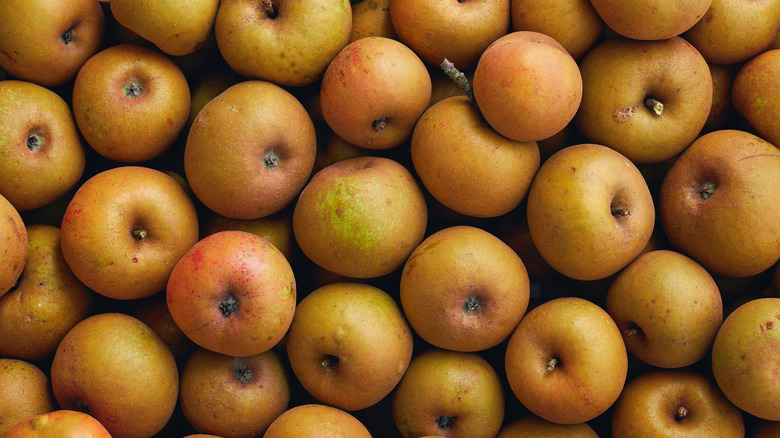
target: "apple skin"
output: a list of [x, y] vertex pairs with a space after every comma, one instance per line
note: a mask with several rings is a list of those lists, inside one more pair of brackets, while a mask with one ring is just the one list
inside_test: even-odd
[[700, 136], [681, 155], [667, 172], [661, 186], [659, 205], [661, 223], [670, 242], [714, 274], [730, 277], [749, 277], [758, 274], [773, 266], [780, 257], [780, 205], [777, 201], [777, 195], [780, 191], [780, 174], [778, 167], [780, 152], [776, 147], [757, 136], [741, 130], [719, 130]]
[[70, 108], [63, 98], [50, 89], [27, 81], [7, 80], [0, 82], [0, 135], [4, 145], [0, 150], [0, 192], [20, 211], [42, 207], [54, 201], [76, 186], [82, 176], [86, 162], [84, 148]]
[[32, 82], [47, 87], [57, 87], [64, 84], [74, 77], [82, 66], [99, 48], [102, 43], [105, 27], [105, 19], [102, 7], [97, 0], [77, 0], [65, 2], [52, 2], [48, 0], [10, 0], [0, 3], [0, 44], [0, 68], [15, 78]]
[[296, 284], [294, 275], [288, 261], [280, 251], [265, 239], [249, 232], [231, 230], [215, 233], [203, 238], [182, 256], [173, 269], [167, 283], [167, 303], [174, 321], [189, 338], [201, 347], [226, 355], [246, 357], [256, 355], [268, 350], [280, 341], [290, 326], [296, 306]]
[[119, 166], [96, 174], [81, 185], [66, 209], [60, 231], [62, 253], [72, 272], [89, 288], [107, 297], [117, 299], [132, 299], [148, 297], [164, 289], [169, 275], [180, 258], [197, 242], [199, 235], [198, 217], [193, 203], [184, 190], [173, 178], [160, 171], [145, 167], [133, 166]]
[[348, 411], [354, 411], [367, 408], [379, 402], [394, 389], [406, 371], [412, 356], [413, 344], [412, 330], [407, 322], [401, 309], [392, 297], [380, 289], [366, 284], [350, 282], [336, 282], [321, 287], [308, 294], [298, 305], [285, 341], [288, 360], [298, 380], [309, 393], [321, 402]]
[[51, 364], [51, 384], [54, 395], [60, 408], [87, 412], [99, 421], [116, 438], [135, 438], [150, 437], [162, 430], [171, 418], [178, 399], [179, 376], [175, 359], [165, 343], [153, 330], [137, 319], [121, 313], [101, 313], [85, 319], [71, 329], [59, 345]]
[[642, 0], [629, 3], [612, 0], [592, 0], [593, 6], [609, 28], [621, 35], [636, 40], [662, 40], [672, 38], [686, 31], [696, 24], [707, 12], [713, 0], [673, 1], [660, 3], [652, 0]]
[[57, 408], [56, 401], [52, 395], [49, 378], [39, 367], [32, 363], [19, 359], [2, 357], [0, 361], [0, 435], [6, 437], [6, 433], [16, 424], [32, 416], [51, 412]]
[[505, 355], [505, 368], [509, 385], [520, 402], [536, 415], [551, 422], [563, 424], [576, 424], [592, 420], [607, 410], [617, 399], [623, 389], [627, 374], [628, 360], [626, 348], [618, 328], [607, 312], [591, 301], [574, 297], [563, 297], [544, 302], [527, 313], [509, 339]]
[[354, 278], [373, 278], [388, 274], [401, 267], [413, 250], [423, 239], [427, 224], [427, 206], [423, 192], [411, 173], [403, 165], [389, 158], [365, 156], [336, 162], [326, 167], [313, 176], [298, 198], [293, 213], [293, 229], [295, 237], [303, 253], [317, 265], [334, 273]]
[[563, 148], [545, 161], [536, 175], [529, 191], [527, 202], [527, 219], [531, 238], [542, 256], [556, 271], [577, 280], [596, 280], [605, 278], [617, 272], [637, 257], [650, 240], [655, 222], [655, 211], [652, 196], [641, 173], [631, 161], [616, 151], [606, 146], [586, 143]]
[[517, 141], [538, 141], [552, 136], [560, 131], [574, 118], [582, 98], [583, 86], [579, 68], [576, 62], [561, 44], [548, 35], [533, 31], [514, 31], [497, 39], [486, 48], [480, 57], [474, 73], [473, 93], [482, 114], [490, 126], [504, 136]]
[[338, 408], [322, 404], [310, 403], [296, 406], [289, 409], [279, 416], [268, 428], [263, 438], [300, 438], [316, 436], [322, 438], [371, 438], [371, 434], [361, 421], [351, 414]]
[[742, 412], [723, 395], [713, 381], [704, 375], [690, 370], [650, 370], [639, 375], [628, 382], [613, 408], [611, 424], [612, 437], [617, 438], [628, 437], [645, 438], [666, 437], [699, 437], [705, 436], [734, 437], [745, 437], [745, 427]]
[[599, 435], [587, 423], [569, 424], [561, 424], [550, 422], [534, 415], [529, 415], [517, 419], [504, 426], [499, 434], [496, 438], [521, 438], [526, 437], [549, 438], [598, 438]]
[[397, 34], [393, 26], [389, 8], [390, 0], [363, 0], [355, 3], [351, 2], [352, 14], [352, 24], [349, 42], [365, 37], [374, 36], [397, 39]]
[[780, 373], [780, 358], [777, 353], [777, 347], [780, 343], [780, 298], [767, 297], [755, 299], [744, 303], [726, 317], [714, 341], [712, 348], [712, 371], [718, 385], [728, 399], [743, 411], [758, 418], [771, 421], [780, 421], [780, 385], [777, 378]]
[[100, 422], [88, 414], [78, 411], [59, 409], [50, 412], [30, 417], [12, 427], [3, 437], [8, 438], [67, 438], [71, 437], [90, 438], [112, 438], [112, 436]]
[[0, 196], [0, 297], [7, 293], [17, 282], [22, 272], [28, 256], [28, 237], [25, 224], [22, 219], [18, 211], [1, 193]]
[[313, 83], [321, 78], [331, 60], [349, 41], [352, 23], [351, 4], [346, 0], [269, 1], [275, 11], [270, 14], [255, 0], [221, 0], [214, 25], [214, 33], [221, 54], [233, 70], [248, 78], [266, 80], [285, 87], [297, 87]]
[[760, 53], [748, 61], [738, 70], [731, 89], [732, 103], [734, 107], [749, 123], [756, 130], [760, 136], [777, 147], [780, 143], [780, 81], [780, 48]]

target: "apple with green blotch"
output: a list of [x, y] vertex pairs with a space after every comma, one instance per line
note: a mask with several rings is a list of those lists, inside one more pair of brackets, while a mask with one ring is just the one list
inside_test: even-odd
[[757, 132], [760, 136], [777, 147], [780, 143], [780, 89], [780, 49], [775, 49], [762, 52], [749, 60], [739, 68], [731, 86], [731, 100], [734, 107], [748, 122]]
[[272, 244], [260, 236], [245, 231], [229, 230], [209, 235], [200, 240], [182, 256], [173, 269], [167, 282], [166, 295], [171, 316], [187, 337], [202, 347], [225, 355], [247, 357], [267, 351], [281, 340], [291, 324], [296, 304], [296, 282], [291, 266], [283, 254]]
[[22, 272], [28, 256], [28, 239], [26, 227], [17, 209], [0, 193], [0, 296], [2, 296], [15, 286]]
[[334, 273], [354, 278], [371, 278], [386, 275], [401, 267], [413, 250], [423, 239], [427, 225], [427, 204], [421, 188], [408, 169], [391, 158], [365, 156], [339, 161], [328, 166], [316, 173], [301, 192], [293, 210], [293, 232], [301, 250], [315, 264]]
[[247, 78], [266, 80], [285, 87], [296, 87], [310, 84], [321, 79], [328, 65], [340, 50], [349, 43], [352, 21], [351, 6], [349, 0], [306, 0], [293, 2], [278, 0], [251, 1], [247, 0], [221, 0], [214, 25], [214, 32], [220, 53], [232, 69]]

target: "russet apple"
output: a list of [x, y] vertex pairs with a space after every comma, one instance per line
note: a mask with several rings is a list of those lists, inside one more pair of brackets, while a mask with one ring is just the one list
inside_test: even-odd
[[734, 107], [749, 123], [757, 132], [760, 136], [777, 147], [780, 143], [780, 48], [763, 52], [752, 58], [739, 68], [732, 84], [731, 91], [731, 100]]
[[359, 1], [351, 1], [352, 17], [352, 24], [349, 42], [365, 37], [374, 36], [397, 39], [397, 35], [393, 25], [390, 13], [390, 0], [363, 0]]
[[16, 424], [30, 417], [51, 412], [57, 408], [56, 401], [52, 395], [50, 381], [47, 375], [36, 365], [21, 359], [2, 357], [0, 361], [0, 433], [3, 437]]
[[262, 438], [303, 438], [315, 436], [319, 438], [371, 438], [372, 435], [363, 423], [351, 414], [338, 408], [323, 404], [310, 403], [292, 407], [280, 415], [268, 428]]
[[28, 256], [28, 237], [25, 224], [16, 208], [0, 193], [0, 298], [15, 286], [22, 272]]
[[32, 416], [16, 424], [2, 436], [6, 438], [68, 438], [72, 437], [87, 438], [112, 438], [112, 436], [98, 420], [88, 414], [77, 411], [62, 409], [57, 409], [50, 412]]
[[564, 424], [554, 423], [534, 415], [528, 415], [510, 422], [504, 426], [499, 434], [496, 438], [521, 438], [526, 437], [549, 438], [598, 438], [599, 435], [587, 423], [569, 424]]
[[593, 6], [609, 28], [621, 35], [636, 40], [662, 40], [671, 38], [679, 35], [692, 27], [705, 15], [713, 0], [673, 1], [660, 2], [653, 0], [641, 0], [628, 3], [614, 0], [591, 0]]

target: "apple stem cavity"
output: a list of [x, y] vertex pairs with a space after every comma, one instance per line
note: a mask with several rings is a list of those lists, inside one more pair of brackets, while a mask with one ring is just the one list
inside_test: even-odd
[[70, 45], [74, 40], [73, 30], [71, 29], [67, 29], [61, 34], [60, 39], [61, 42], [66, 45]]
[[133, 80], [126, 85], [123, 89], [123, 93], [128, 97], [135, 98], [141, 95], [143, 91], [142, 87], [138, 80]]
[[272, 150], [266, 152], [263, 156], [262, 160], [263, 166], [267, 169], [271, 170], [276, 168], [279, 164], [280, 159], [279, 155], [276, 151]]
[[29, 150], [34, 152], [40, 149], [43, 143], [42, 138], [36, 133], [32, 133], [28, 135], [26, 141], [26, 145]]
[[717, 187], [715, 183], [711, 182], [705, 182], [699, 186], [698, 191], [697, 189], [699, 195], [702, 200], [706, 200], [710, 198], [715, 192]]
[[559, 359], [554, 357], [548, 361], [546, 369], [547, 372], [553, 372], [555, 369], [559, 364]]
[[261, 7], [263, 12], [270, 18], [276, 18], [278, 14], [278, 13], [274, 5], [273, 0], [262, 0], [261, 3]]
[[326, 356], [321, 362], [321, 366], [327, 370], [331, 370], [335, 369], [339, 362], [339, 360], [336, 356], [330, 355], [326, 355]]
[[133, 229], [131, 233], [134, 239], [139, 240], [139, 241], [144, 239], [147, 235], [147, 231], [143, 229]]
[[652, 97], [648, 97], [644, 103], [648, 109], [652, 110], [658, 116], [662, 115], [664, 107], [663, 103]]
[[675, 420], [679, 422], [684, 420], [686, 419], [688, 414], [688, 410], [683, 406], [679, 406], [676, 411], [675, 416]]
[[466, 298], [463, 308], [465, 312], [470, 314], [481, 310], [481, 305], [480, 301], [476, 296], [470, 296]]
[[441, 65], [442, 69], [447, 76], [456, 83], [471, 101], [475, 109], [479, 112], [479, 108], [475, 99], [472, 86], [466, 75], [456, 68], [452, 62], [445, 58]]
[[238, 304], [236, 298], [232, 294], [228, 294], [219, 302], [219, 308], [223, 315], [227, 317], [234, 313], [238, 308]]
[[445, 430], [452, 426], [454, 420], [452, 416], [441, 415], [436, 420], [437, 424], [440, 429]]

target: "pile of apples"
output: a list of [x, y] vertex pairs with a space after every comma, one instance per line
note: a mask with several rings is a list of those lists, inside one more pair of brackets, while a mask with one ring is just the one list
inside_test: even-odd
[[690, 0], [686, 2], [595, 0], [296, 0], [3, 0], [0, 11], [0, 437], [64, 436], [132, 438], [167, 437], [541, 437], [780, 436], [780, 61], [780, 0]]

